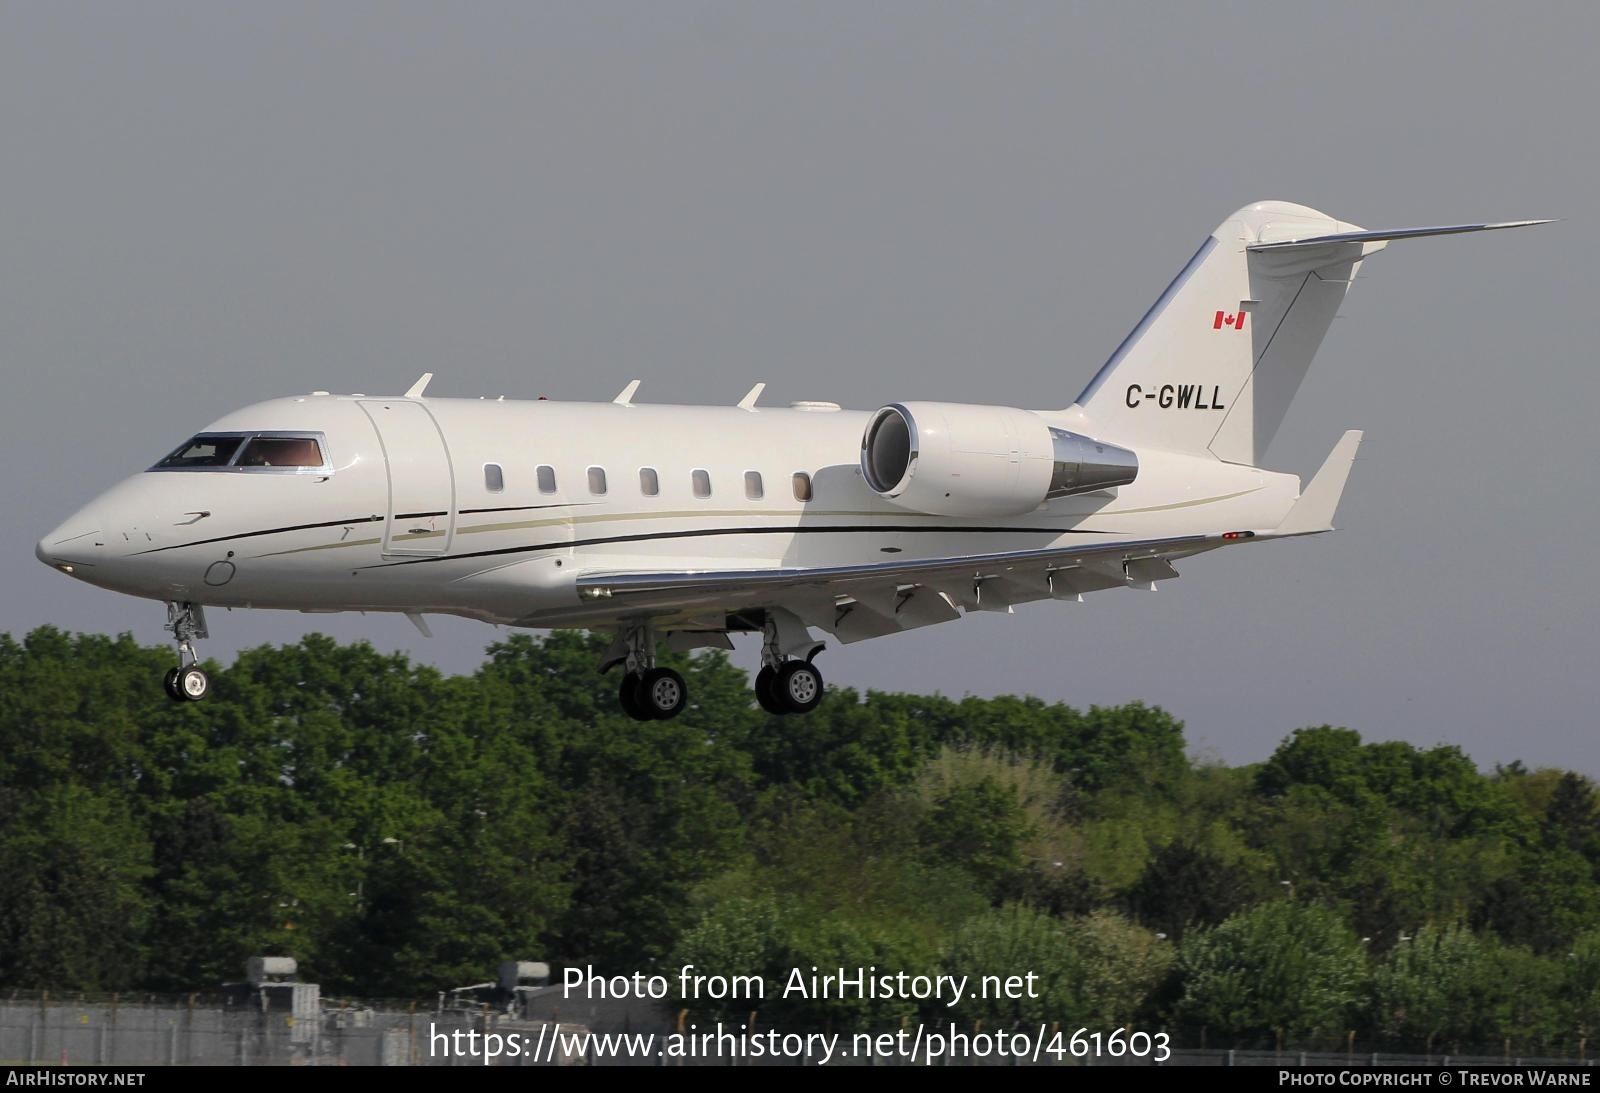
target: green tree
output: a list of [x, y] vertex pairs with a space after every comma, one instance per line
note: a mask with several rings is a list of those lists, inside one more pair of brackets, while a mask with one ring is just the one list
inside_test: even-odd
[[1083, 1015], [1093, 1028], [1110, 1029], [1132, 1025], [1141, 1014], [1148, 1013], [1151, 997], [1176, 962], [1173, 944], [1148, 929], [1131, 922], [1115, 912], [1101, 910], [1075, 921], [1072, 936], [1079, 964], [1075, 1013]]
[[[1562, 1005], [1566, 1010], [1567, 1023], [1578, 1039], [1592, 1045], [1600, 1038], [1600, 931], [1590, 931], [1577, 938], [1566, 960], [1561, 961], [1562, 970], [1560, 994]], [[1558, 1032], [1567, 1032], [1563, 1027]]]
[[1178, 940], [1190, 926], [1213, 927], [1240, 910], [1264, 899], [1270, 884], [1248, 866], [1179, 839], [1158, 850], [1127, 897], [1128, 909], [1139, 921]]
[[1528, 947], [1538, 953], [1558, 953], [1566, 951], [1570, 941], [1583, 931], [1600, 926], [1600, 890], [1595, 883], [1591, 866], [1581, 854], [1564, 847], [1551, 848], [1537, 844], [1523, 847], [1512, 864], [1513, 871], [1484, 886], [1470, 916], [1475, 928], [1490, 930], [1509, 943]]
[[141, 983], [147, 962], [144, 932], [150, 905], [141, 884], [149, 874], [149, 847], [141, 838], [127, 836], [132, 823], [124, 803], [74, 785], [55, 785], [19, 801], [15, 790], [0, 790], [0, 945], [0, 983], [52, 989], [125, 990]]
[[1375, 1029], [1398, 1049], [1432, 1053], [1437, 1046], [1471, 1040], [1481, 1029], [1477, 991], [1485, 980], [1489, 964], [1489, 950], [1474, 933], [1461, 926], [1438, 927], [1425, 926], [1399, 944], [1373, 969], [1372, 990]]
[[[749, 755], [717, 738], [736, 734], [729, 717], [700, 703], [675, 720], [642, 727], [624, 716], [615, 705], [615, 677], [602, 677], [593, 670], [607, 642], [602, 638], [559, 633], [541, 641], [521, 635], [494, 646], [477, 682], [500, 690], [500, 701], [520, 725], [515, 738], [543, 750], [542, 777], [520, 790], [540, 798], [560, 851], [548, 869], [569, 894], [545, 933], [553, 960], [631, 973], [663, 957], [692, 917], [689, 896], [694, 886], [730, 865], [744, 844], [741, 810], [754, 799]], [[673, 661], [687, 676], [691, 693], [699, 692], [702, 675], [711, 682], [702, 692], [732, 701], [724, 658]], [[737, 702], [749, 703], [741, 689]]]
[[1543, 817], [1543, 834], [1548, 844], [1581, 854], [1592, 863], [1600, 867], [1600, 804], [1593, 783], [1576, 773], [1565, 772], [1557, 783]]
[[921, 824], [920, 838], [935, 860], [961, 868], [969, 873], [985, 892], [998, 894], [1022, 867], [1021, 850], [1029, 831], [1022, 805], [1008, 788], [990, 779], [953, 787], [944, 790], [932, 804]]
[[971, 999], [950, 1017], [965, 1023], [981, 1019], [987, 1028], [1035, 1028], [1042, 1022], [1071, 1020], [1080, 1001], [1081, 958], [1063, 921], [1018, 904], [991, 910], [968, 920], [954, 933], [944, 965], [954, 974], [968, 976], [976, 996], [982, 976], [997, 976], [1002, 983], [1010, 977], [1035, 975], [1033, 989], [1017, 998], [995, 997]]
[[716, 903], [680, 936], [666, 965], [675, 972], [692, 967], [692, 974], [729, 979], [754, 976], [762, 985], [743, 997], [710, 998], [709, 992], [686, 995], [681, 993], [682, 979], [676, 974], [669, 976], [675, 1004], [688, 1007], [702, 1020], [730, 1023], [744, 1018], [752, 1011], [768, 1011], [770, 1002], [780, 1004], [790, 968], [785, 965], [788, 950], [780, 902], [770, 893], [734, 897]]
[[[952, 973], [969, 977], [970, 995], [953, 1017], [965, 1022], [981, 1019], [986, 1028], [1028, 1028], [1057, 1021], [1065, 1027], [1091, 1027], [1108, 1030], [1127, 1025], [1143, 1012], [1173, 962], [1173, 946], [1117, 914], [1103, 911], [1065, 921], [1023, 906], [1011, 905], [971, 918], [954, 933], [945, 963]], [[993, 976], [1002, 984], [1014, 976], [1025, 981], [1019, 997], [979, 996], [983, 976]]]
[[1212, 1037], [1241, 1045], [1282, 1043], [1297, 1044], [1336, 1037], [1349, 1027], [1365, 988], [1367, 968], [1362, 944], [1334, 910], [1317, 905], [1281, 900], [1241, 912], [1214, 928], [1189, 932], [1180, 949], [1179, 962], [1184, 984], [1179, 1012], [1191, 1027], [1204, 1027]]

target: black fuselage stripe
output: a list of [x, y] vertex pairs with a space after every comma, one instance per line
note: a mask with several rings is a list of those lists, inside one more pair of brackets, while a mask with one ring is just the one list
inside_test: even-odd
[[[257, 530], [150, 549], [137, 553], [147, 554], [271, 535], [308, 530], [383, 522], [385, 518], [381, 513], [357, 517]], [[539, 510], [564, 506], [548, 505], [458, 510], [458, 515], [466, 515]], [[444, 510], [439, 511], [395, 514], [394, 520], [438, 517], [448, 515]]]
[[287, 526], [240, 533], [161, 547], [139, 552], [139, 554], [155, 553], [203, 545], [207, 545], [269, 535], [333, 527], [381, 522], [385, 517], [378, 515], [366, 515], [358, 517], [321, 522]]
[[[1075, 529], [1022, 527], [867, 525], [845, 525], [841, 526], [732, 527], [665, 532], [654, 532], [571, 540], [542, 544], [410, 559], [359, 567], [363, 570], [432, 562], [463, 560], [506, 556], [516, 554], [633, 542], [660, 541], [683, 538], [772, 534], [945, 533], [1061, 535]], [[1079, 531], [1085, 534], [1112, 534], [1100, 531]]]
[[564, 504], [551, 504], [547, 505], [515, 506], [464, 509], [458, 511], [458, 516], [510, 512], [533, 511], [553, 508], [568, 507]]

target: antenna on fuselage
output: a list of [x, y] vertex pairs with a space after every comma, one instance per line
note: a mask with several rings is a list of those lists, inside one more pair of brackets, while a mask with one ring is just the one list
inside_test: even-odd
[[736, 404], [737, 408], [749, 411], [754, 411], [758, 400], [765, 388], [766, 384], [762, 382], [755, 384], [745, 396]]
[[403, 397], [410, 399], [419, 399], [423, 397], [423, 393], [435, 374], [429, 372], [424, 372], [405, 394]]
[[631, 406], [633, 397], [642, 383], [640, 379], [634, 379], [628, 383], [618, 395], [612, 400], [614, 404], [625, 406]]

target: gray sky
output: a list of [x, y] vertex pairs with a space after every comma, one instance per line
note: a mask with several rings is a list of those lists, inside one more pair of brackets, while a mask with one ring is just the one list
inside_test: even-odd
[[[517, 4], [26, 4], [0, 3], [0, 442], [6, 520], [0, 535], [0, 627], [19, 634], [42, 622], [162, 640], [162, 608], [49, 575], [32, 556], [34, 539], [93, 495], [231, 407], [315, 388], [397, 392], [431, 369], [436, 394], [605, 399], [639, 376], [642, 400], [730, 403], [764, 379], [770, 401], [822, 397], [863, 409], [905, 397], [1059, 408], [1069, 402], [1210, 229], [1236, 207], [1265, 197], [1298, 201], [1371, 228], [1544, 216], [1566, 222], [1523, 232], [1398, 243], [1367, 264], [1267, 458], [1270, 466], [1309, 475], [1345, 427], [1369, 430], [1334, 535], [1192, 559], [1159, 594], [1096, 593], [1081, 606], [1039, 605], [831, 651], [819, 663], [835, 684], [1036, 695], [1083, 705], [1147, 699], [1186, 719], [1192, 744], [1232, 762], [1259, 760], [1293, 727], [1330, 721], [1374, 737], [1461, 744], [1483, 766], [1516, 758], [1597, 773], [1595, 426], [1597, 314], [1592, 285], [1600, 7], [1531, 5]], [[209, 655], [320, 629], [468, 671], [496, 632], [480, 624], [438, 619], [427, 642], [402, 618], [216, 612]]]

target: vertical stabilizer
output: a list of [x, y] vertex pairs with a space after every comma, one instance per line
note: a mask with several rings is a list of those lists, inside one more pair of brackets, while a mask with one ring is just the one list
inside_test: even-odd
[[1080, 395], [1076, 404], [1111, 440], [1193, 453], [1208, 453], [1226, 462], [1259, 465], [1364, 258], [1396, 240], [1526, 227], [1551, 221], [1531, 220], [1368, 231], [1301, 205], [1262, 201], [1237, 211], [1214, 231]]
[[[1347, 241], [1336, 237], [1362, 230], [1304, 206], [1264, 201], [1237, 211], [1216, 229], [1080, 396], [1077, 403], [1116, 440], [1189, 452], [1206, 451], [1228, 462], [1259, 464], [1365, 256], [1383, 247], [1383, 240]], [[1252, 250], [1261, 243], [1328, 236], [1335, 240], [1314, 246], [1271, 250]]]

